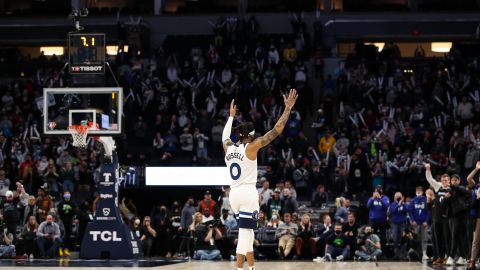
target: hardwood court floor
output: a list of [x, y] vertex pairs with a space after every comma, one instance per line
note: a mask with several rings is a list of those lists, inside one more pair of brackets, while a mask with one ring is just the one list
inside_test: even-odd
[[[377, 268], [374, 263], [362, 262], [344, 262], [320, 263], [305, 261], [267, 262], [261, 261], [256, 264], [256, 270], [324, 270], [328, 269], [355, 270], [371, 269], [378, 270], [408, 270], [433, 269], [419, 263], [397, 262], [379, 262]], [[150, 269], [173, 270], [235, 270], [236, 268], [234, 262], [203, 262], [193, 261], [191, 262], [187, 262], [168, 265], [164, 266], [148, 267], [137, 267], [134, 265], [130, 265], [137, 269]], [[0, 269], [31, 270], [86, 270], [99, 269], [124, 270], [129, 268], [127, 267], [99, 267], [99, 265], [87, 267], [74, 267], [60, 264], [55, 267], [32, 266], [26, 267], [17, 264], [15, 267], [10, 266], [6, 268], [0, 266]], [[244, 269], [248, 269], [245, 264]]]
[[[261, 261], [256, 264], [256, 270], [327, 270], [325, 269], [334, 270], [334, 269], [345, 270], [369, 269], [376, 270], [409, 270], [432, 269], [425, 265], [423, 265], [418, 262], [413, 263], [403, 262], [379, 262], [377, 268], [375, 263], [363, 262], [342, 262], [320, 263], [308, 261], [303, 261], [269, 262]], [[235, 270], [236, 266], [234, 262], [187, 262], [171, 265], [163, 266], [155, 269], [170, 270]], [[248, 269], [247, 265], [244, 265], [244, 269]]]

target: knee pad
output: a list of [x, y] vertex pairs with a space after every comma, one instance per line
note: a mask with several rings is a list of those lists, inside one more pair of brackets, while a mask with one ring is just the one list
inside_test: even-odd
[[239, 230], [237, 246], [236, 253], [244, 255], [248, 252], [254, 251], [253, 250], [254, 233], [252, 229], [248, 229], [240, 228]]

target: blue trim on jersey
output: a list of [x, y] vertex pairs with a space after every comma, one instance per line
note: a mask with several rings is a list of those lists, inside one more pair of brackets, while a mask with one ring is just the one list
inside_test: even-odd
[[251, 215], [250, 216], [254, 213], [249, 212], [239, 211], [239, 214], [247, 215]]
[[257, 219], [249, 218], [244, 218], [240, 217], [239, 219], [238, 226], [240, 228], [248, 229], [252, 229], [254, 230], [258, 228], [257, 226], [258, 224]]

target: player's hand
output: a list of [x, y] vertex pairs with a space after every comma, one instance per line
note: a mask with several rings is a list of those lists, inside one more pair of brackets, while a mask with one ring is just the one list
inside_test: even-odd
[[292, 109], [295, 104], [296, 100], [298, 97], [297, 91], [295, 89], [291, 89], [289, 93], [288, 97], [284, 95], [283, 94], [284, 102], [287, 110], [288, 109]]
[[229, 112], [231, 117], [235, 117], [237, 108], [235, 104], [234, 103], [234, 99], [232, 99], [230, 106]]

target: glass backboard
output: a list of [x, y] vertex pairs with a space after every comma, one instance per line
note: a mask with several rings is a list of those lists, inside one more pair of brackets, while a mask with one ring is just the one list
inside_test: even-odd
[[68, 126], [73, 125], [79, 125], [83, 124], [87, 121], [98, 127], [98, 130], [89, 130], [88, 135], [100, 136], [105, 135], [113, 136], [122, 134], [123, 96], [122, 88], [114, 87], [116, 88], [44, 88], [43, 97], [43, 131], [45, 135], [69, 135]]

